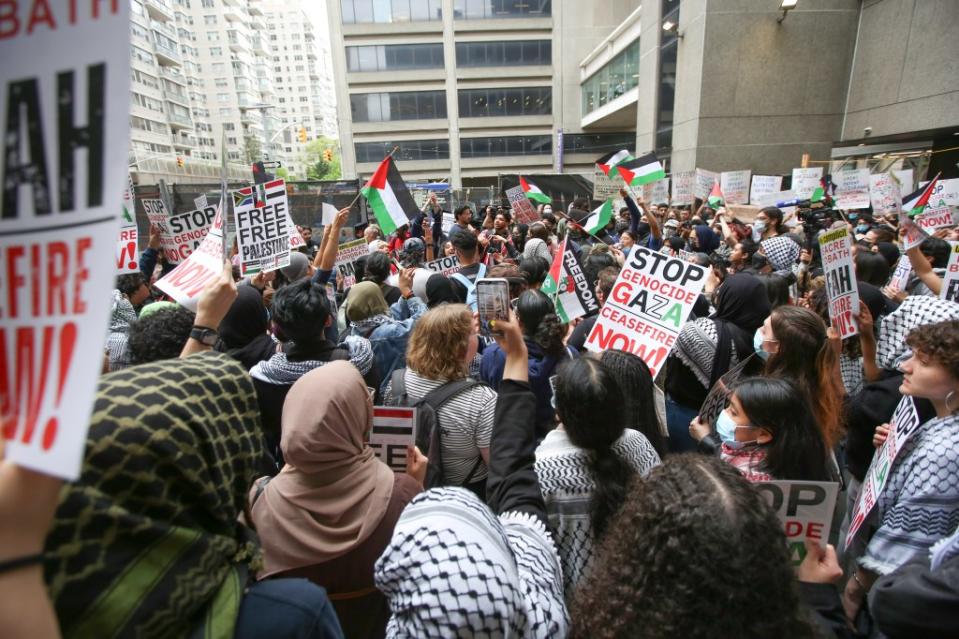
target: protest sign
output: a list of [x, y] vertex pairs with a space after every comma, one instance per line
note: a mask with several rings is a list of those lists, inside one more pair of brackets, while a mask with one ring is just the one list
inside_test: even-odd
[[119, 235], [116, 246], [116, 262], [117, 274], [126, 274], [139, 272], [138, 232], [135, 220], [134, 197], [134, 187], [131, 179], [128, 174], [127, 187], [124, 191]]
[[693, 203], [695, 181], [696, 177], [695, 171], [686, 171], [671, 174], [672, 190], [672, 199], [671, 203], [676, 206], [689, 205]]
[[595, 294], [569, 242], [564, 239], [559, 250], [554, 257], [548, 274], [540, 290], [551, 298], [555, 305], [556, 314], [562, 323], [568, 323], [579, 317], [596, 313], [600, 309]]
[[415, 444], [415, 428], [416, 408], [387, 407], [373, 406], [373, 423], [369, 439], [369, 445], [377, 458], [396, 472], [406, 472], [407, 447]]
[[911, 218], [904, 212], [900, 210], [898, 217], [900, 230], [905, 230], [906, 232], [902, 237], [903, 249], [908, 250], [919, 245], [929, 236], [916, 222], [913, 218]]
[[824, 167], [813, 167], [811, 168], [793, 168], [792, 175], [791, 190], [795, 192], [796, 197], [802, 199], [808, 199], [820, 184]]
[[752, 205], [739, 204], [741, 205], [729, 205], [726, 207], [728, 212], [734, 219], [747, 224], [752, 223], [756, 218], [761, 210], [761, 207]]
[[716, 172], [710, 171], [703, 169], [695, 168], [695, 178], [694, 193], [695, 197], [705, 201], [712, 189], [715, 182], [720, 179], [720, 174]]
[[328, 226], [334, 223], [338, 211], [333, 204], [326, 202], [321, 202], [321, 226]]
[[343, 277], [343, 287], [348, 288], [354, 285], [356, 281], [355, 270], [355, 261], [361, 257], [369, 254], [368, 244], [361, 238], [338, 245], [334, 265], [339, 275]]
[[176, 250], [176, 246], [167, 224], [168, 213], [162, 199], [145, 198], [141, 200], [144, 211], [151, 227], [154, 227], [159, 230], [161, 245], [161, 249], [167, 262], [171, 264], [177, 264], [181, 261]]
[[624, 185], [623, 180], [618, 177], [618, 172], [612, 171], [608, 177], [602, 170], [594, 169], [593, 190], [592, 200], [605, 201], [612, 197], [618, 196], [619, 191]]
[[[217, 213], [209, 231], [198, 248], [174, 269], [165, 276], [156, 282], [156, 286], [180, 304], [190, 310], [196, 312], [198, 299], [205, 287], [216, 277], [223, 272], [224, 264], [223, 237], [225, 222], [222, 209], [218, 207]], [[226, 205], [225, 198], [221, 198], [221, 204]]]
[[753, 484], [776, 513], [782, 523], [792, 564], [796, 566], [801, 563], [806, 554], [804, 542], [808, 538], [823, 547], [828, 543], [839, 486], [837, 482], [794, 481], [777, 481], [757, 482]]
[[930, 234], [937, 229], [951, 227], [956, 224], [955, 217], [951, 207], [946, 206], [932, 209], [928, 207], [925, 212], [912, 219], [917, 225], [917, 226], [925, 232]]
[[195, 198], [194, 199], [194, 204], [196, 209], [205, 209], [208, 205], [207, 194], [202, 194]]
[[616, 349], [633, 353], [645, 360], [654, 378], [662, 366], [705, 283], [707, 271], [701, 266], [638, 246], [633, 247], [621, 272], [586, 341], [586, 347], [593, 351]]
[[650, 204], [665, 204], [669, 202], [669, 187], [670, 179], [668, 177], [642, 186], [644, 201]]
[[869, 190], [871, 203], [875, 214], [879, 215], [892, 214], [898, 214], [901, 210], [901, 193], [910, 191], [902, 191], [895, 179], [888, 173], [870, 174]]
[[837, 204], [838, 208], [846, 210], [851, 209], [861, 209], [870, 207], [870, 175], [868, 169], [855, 169], [836, 172], [832, 177], [836, 186]]
[[750, 180], [751, 170], [740, 170], [738, 171], [725, 171], [720, 174], [720, 185], [726, 204], [746, 204], [749, 200]]
[[856, 503], [850, 518], [850, 523], [844, 545], [844, 549], [848, 549], [856, 535], [876, 503], [888, 480], [896, 458], [906, 442], [922, 425], [913, 400], [911, 396], [903, 396], [896, 409], [889, 425], [889, 431], [886, 441], [875, 453], [864, 480]]
[[448, 236], [452, 228], [452, 226], [455, 222], [454, 215], [451, 213], [444, 212], [442, 215], [442, 230], [444, 234]]
[[213, 220], [216, 215], [217, 207], [209, 206], [203, 209], [199, 209], [177, 214], [167, 212], [166, 228], [170, 246], [163, 246], [168, 257], [172, 254], [174, 258], [172, 263], [179, 263], [186, 259], [200, 244], [208, 232]]
[[819, 235], [819, 245], [829, 301], [829, 313], [831, 322], [843, 339], [858, 334], [859, 294], [855, 276], [849, 231], [848, 227], [842, 227]]
[[529, 224], [539, 220], [539, 216], [526, 194], [525, 194], [521, 185], [505, 190], [512, 212], [514, 223], [520, 223]]
[[104, 340], [111, 308], [110, 299], [117, 270], [116, 251], [124, 188], [128, 186], [129, 104], [130, 55], [128, 3], [59, 2], [20, 4], [4, 3], [0, 45], [0, 124], [5, 130], [0, 165], [4, 193], [0, 201], [0, 403], [5, 460], [68, 480], [78, 477], [94, 397], [104, 358]]
[[910, 258], [906, 255], [901, 255], [898, 261], [894, 272], [890, 280], [889, 284], [901, 290], [905, 290], [911, 275], [912, 268]]
[[940, 298], [955, 302], [959, 302], [959, 242], [950, 242], [950, 255], [940, 293]]
[[749, 203], [755, 204], [765, 205], [760, 202], [768, 195], [779, 192], [782, 184], [782, 176], [774, 175], [770, 176], [766, 175], [752, 175], [749, 197]]
[[900, 192], [905, 193], [910, 193], [915, 190], [913, 173], [913, 169], [893, 169], [891, 172], [900, 183]]
[[429, 270], [449, 276], [458, 271], [461, 267], [458, 258], [454, 255], [450, 256], [442, 257], [424, 264], [423, 266]]
[[281, 180], [232, 192], [237, 245], [240, 261], [241, 276], [273, 271], [290, 264], [290, 232], [297, 233], [295, 226], [288, 225], [288, 203], [286, 190]]

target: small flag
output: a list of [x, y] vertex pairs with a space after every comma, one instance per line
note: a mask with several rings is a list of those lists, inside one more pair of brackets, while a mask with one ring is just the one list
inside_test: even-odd
[[911, 217], [915, 217], [923, 213], [924, 209], [928, 206], [930, 198], [937, 184], [939, 177], [939, 173], [925, 186], [902, 199], [902, 210]]
[[651, 153], [641, 157], [620, 162], [616, 167], [626, 183], [630, 186], [638, 186], [652, 183], [666, 178], [666, 176], [663, 166], [658, 160], [655, 154]]
[[386, 157], [365, 186], [361, 189], [361, 193], [367, 200], [381, 229], [387, 234], [392, 233], [400, 227], [408, 224], [411, 219], [420, 212], [415, 202], [393, 161], [392, 157]]
[[603, 171], [605, 175], [609, 176], [610, 171], [619, 164], [633, 159], [629, 152], [624, 149], [609, 153], [596, 160], [596, 165]]
[[718, 181], [714, 181], [714, 184], [708, 198], [707, 202], [710, 207], [717, 208], [725, 205], [725, 199]]
[[613, 218], [613, 209], [612, 200], [609, 199], [600, 206], [596, 208], [583, 224], [587, 234], [595, 235], [601, 231]]
[[543, 192], [534, 184], [521, 176], [519, 176], [520, 185], [527, 198], [541, 203], [548, 204], [552, 202], [552, 198]]
[[599, 311], [599, 304], [589, 286], [577, 286], [577, 282], [586, 283], [585, 274], [565, 238], [555, 255], [550, 270], [542, 286], [542, 291], [553, 300], [557, 315], [563, 323], [567, 323], [579, 317]]

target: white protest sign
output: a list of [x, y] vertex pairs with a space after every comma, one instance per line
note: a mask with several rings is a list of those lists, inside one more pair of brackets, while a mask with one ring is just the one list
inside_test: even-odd
[[586, 341], [586, 347], [594, 352], [615, 349], [633, 353], [645, 360], [654, 378], [662, 366], [705, 283], [707, 270], [698, 265], [638, 246], [633, 247], [595, 324]]
[[758, 489], [782, 522], [790, 557], [794, 566], [801, 563], [806, 554], [804, 541], [808, 539], [816, 542], [823, 547], [828, 543], [839, 486], [837, 482], [785, 481], [766, 481], [752, 484]]
[[875, 214], [879, 215], [892, 214], [898, 214], [901, 210], [901, 193], [910, 191], [902, 191], [899, 185], [893, 177], [887, 173], [870, 174], [869, 190], [871, 203]]
[[838, 208], [845, 210], [852, 209], [861, 209], [870, 207], [870, 174], [868, 169], [854, 169], [836, 172], [832, 177], [836, 186], [837, 204]]
[[104, 341], [110, 312], [123, 190], [128, 184], [130, 44], [128, 2], [60, 2], [3, 2], [0, 15], [0, 126], [4, 127], [3, 151], [0, 155], [3, 194], [0, 201], [0, 402], [6, 459], [22, 466], [70, 480], [79, 475], [94, 398], [104, 356]]
[[904, 229], [906, 232], [902, 239], [904, 249], [907, 250], [919, 245], [928, 237], [928, 234], [916, 223], [914, 219], [909, 217], [905, 212], [900, 211], [898, 215], [899, 225], [900, 229]]
[[794, 168], [792, 172], [792, 177], [791, 190], [795, 193], [797, 198], [804, 199], [808, 199], [820, 184], [824, 167], [812, 167], [810, 168]]
[[322, 212], [321, 221], [322, 226], [332, 225], [338, 212], [335, 206], [327, 202], [322, 202], [321, 207]]
[[194, 199], [194, 204], [196, 209], [205, 209], [208, 205], [207, 194], [202, 194], [195, 198]]
[[168, 263], [173, 264], [178, 264], [181, 260], [178, 255], [175, 244], [167, 224], [168, 213], [164, 203], [161, 199], [149, 198], [141, 199], [144, 211], [147, 216], [150, 226], [159, 229], [161, 244], [161, 248]]
[[897, 263], [894, 271], [889, 283], [900, 290], [905, 290], [911, 275], [912, 267], [910, 259], [908, 255], [901, 255]]
[[172, 263], [179, 263], [188, 258], [191, 253], [199, 246], [208, 232], [218, 209], [212, 206], [208, 206], [204, 209], [199, 209], [177, 214], [168, 213], [166, 222], [167, 236], [170, 242], [170, 246], [164, 246], [165, 252], [168, 258], [173, 255]]
[[131, 179], [128, 174], [127, 187], [124, 191], [119, 236], [117, 241], [115, 257], [117, 274], [126, 274], [139, 272], [138, 253], [138, 232], [135, 220], [134, 195], [134, 187]]
[[678, 206], [689, 205], [693, 203], [696, 175], [695, 171], [680, 172], [672, 173], [670, 177], [672, 184], [672, 199], [671, 203]]
[[339, 274], [343, 277], [343, 288], [348, 288], [354, 285], [356, 281], [355, 268], [355, 261], [361, 257], [369, 254], [369, 249], [367, 244], [364, 239], [360, 238], [349, 242], [338, 245], [334, 265]]
[[875, 505], [889, 478], [895, 459], [910, 436], [918, 430], [921, 424], [912, 396], [903, 396], [890, 422], [889, 432], [886, 441], [876, 452], [867, 472], [854, 508], [851, 514], [850, 523], [844, 545], [844, 549], [848, 549], [856, 535]]
[[289, 217], [287, 193], [282, 180], [259, 184], [232, 192], [237, 246], [240, 259], [241, 276], [273, 271], [290, 264], [291, 233], [299, 234]]
[[749, 203], [755, 204], [766, 205], [761, 203], [768, 195], [777, 193], [781, 190], [782, 180], [782, 176], [774, 175], [754, 175], [751, 179], [751, 183], [749, 197]]
[[592, 200], [606, 201], [609, 198], [618, 196], [619, 189], [623, 187], [623, 180], [617, 178], [618, 172], [612, 170], [611, 176], [607, 176], [602, 170], [594, 169], [593, 190]]
[[737, 171], [725, 171], [720, 174], [720, 187], [727, 204], [745, 204], [749, 202], [750, 180], [751, 170], [739, 170]]
[[416, 408], [373, 406], [373, 423], [369, 439], [369, 445], [377, 458], [396, 472], [406, 472], [407, 447], [415, 444], [415, 428]]
[[528, 224], [537, 221], [539, 218], [534, 207], [526, 195], [523, 191], [522, 186], [517, 186], [506, 190], [506, 194], [512, 211], [512, 216], [515, 223], [524, 223]]
[[156, 282], [156, 286], [180, 304], [195, 313], [199, 296], [210, 281], [222, 273], [224, 268], [223, 243], [224, 219], [220, 207], [209, 231], [197, 249], [185, 260], [165, 276]]
[[954, 214], [950, 206], [944, 206], [946, 207], [930, 208], [923, 213], [911, 219], [925, 232], [930, 234], [937, 229], [955, 226], [956, 223]]
[[703, 169], [695, 168], [695, 175], [694, 196], [702, 200], [706, 200], [714, 184], [720, 177], [719, 173]]
[[455, 222], [454, 215], [451, 213], [444, 212], [442, 215], [442, 230], [444, 234], [448, 236], [452, 228], [452, 226]]
[[650, 204], [664, 204], [669, 202], [669, 191], [670, 179], [668, 177], [642, 186], [643, 192], [643, 197], [646, 202]]
[[846, 226], [821, 234], [818, 239], [829, 301], [829, 311], [831, 323], [836, 327], [843, 339], [858, 334], [859, 294], [855, 276], [849, 231]]
[[423, 266], [429, 270], [449, 276], [455, 273], [461, 268], [460, 263], [457, 257], [454, 255], [444, 257], [425, 263]]
[[891, 171], [900, 183], [900, 193], [910, 193], [915, 190], [913, 173], [913, 169], [905, 169], [893, 170]]
[[955, 302], [959, 302], [959, 242], [950, 242], [950, 255], [940, 293], [940, 298]]

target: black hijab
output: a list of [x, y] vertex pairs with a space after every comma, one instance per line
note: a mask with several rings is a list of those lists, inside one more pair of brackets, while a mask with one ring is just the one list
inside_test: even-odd
[[222, 321], [219, 329], [220, 341], [216, 349], [228, 354], [249, 369], [259, 362], [270, 358], [276, 351], [276, 344], [268, 333], [268, 313], [263, 303], [262, 294], [255, 288], [249, 285], [239, 285], [237, 289], [237, 297]]
[[426, 299], [428, 308], [433, 308], [444, 303], [457, 303], [461, 301], [457, 295], [449, 278], [439, 273], [436, 273], [428, 278], [426, 285]]
[[753, 335], [771, 313], [771, 308], [765, 287], [761, 281], [752, 275], [744, 273], [735, 273], [726, 278], [716, 294], [716, 311], [712, 318], [717, 328], [717, 352], [713, 363], [710, 387], [724, 374], [729, 370], [732, 356], [732, 346], [734, 343], [739, 361], [743, 361], [753, 353]]

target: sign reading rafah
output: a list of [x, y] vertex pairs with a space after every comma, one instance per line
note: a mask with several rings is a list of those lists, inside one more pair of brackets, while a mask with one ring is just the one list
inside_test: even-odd
[[855, 275], [848, 227], [842, 227], [822, 234], [819, 238], [819, 243], [829, 303], [830, 321], [843, 338], [858, 334], [859, 294]]

